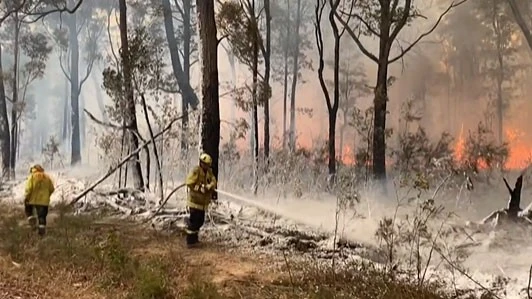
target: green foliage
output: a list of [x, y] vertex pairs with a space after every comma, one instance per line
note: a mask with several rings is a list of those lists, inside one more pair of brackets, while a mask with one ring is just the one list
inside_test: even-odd
[[217, 17], [217, 28], [227, 39], [234, 53], [238, 60], [250, 68], [252, 67], [253, 63], [254, 44], [259, 42], [262, 46], [262, 38], [258, 26], [258, 17], [251, 7], [244, 7], [240, 0], [232, 0], [230, 1], [226, 1], [221, 4]]
[[[129, 59], [133, 82], [137, 101], [140, 93], [154, 97], [157, 100], [161, 94], [160, 87], [165, 76], [164, 70], [165, 66], [164, 59], [164, 53], [162, 45], [163, 41], [160, 35], [160, 31], [154, 31], [151, 28], [140, 26], [133, 30], [129, 37]], [[107, 66], [103, 72], [103, 85], [107, 93], [113, 101], [113, 105], [107, 107], [110, 118], [118, 123], [122, 122], [126, 105], [122, 68], [122, 66]]]

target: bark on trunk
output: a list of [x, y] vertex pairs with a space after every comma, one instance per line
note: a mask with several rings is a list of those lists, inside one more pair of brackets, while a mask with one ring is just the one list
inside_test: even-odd
[[316, 20], [315, 24], [316, 28], [316, 38], [319, 55], [319, 59], [318, 78], [327, 104], [329, 125], [328, 136], [328, 164], [329, 184], [334, 184], [336, 173], [336, 127], [337, 113], [339, 106], [340, 95], [339, 84], [339, 68], [340, 46], [340, 37], [338, 28], [336, 23], [335, 14], [339, 4], [339, 0], [335, 1], [330, 1], [330, 10], [328, 19], [334, 36], [334, 66], [333, 89], [333, 98], [331, 99], [330, 93], [324, 78], [324, 55], [325, 51], [321, 23], [325, 3], [320, 3], [318, 0], [318, 5], [316, 8]]
[[81, 139], [80, 141], [79, 98], [80, 93], [79, 86], [79, 47], [77, 25], [77, 18], [75, 13], [68, 16], [69, 37], [70, 57], [70, 102], [71, 110], [70, 108], [71, 118], [71, 166], [78, 165], [81, 161]]
[[[183, 8], [182, 6], [183, 14], [183, 74], [185, 82], [190, 85], [190, 50], [192, 39], [192, 30], [191, 17], [192, 5], [191, 0], [183, 0]], [[181, 121], [182, 129], [182, 134], [181, 149], [185, 154], [188, 150], [188, 126], [189, 122], [188, 111], [190, 105], [188, 97], [182, 96], [181, 110], [183, 117]]]
[[81, 152], [83, 152], [85, 148], [86, 144], [86, 116], [83, 112], [85, 108], [85, 100], [84, 96], [80, 93], [79, 100], [79, 110], [78, 115], [79, 113], [80, 133], [80, 146]]
[[[120, 27], [121, 49], [122, 62], [123, 66], [124, 84], [125, 100], [126, 104], [125, 115], [127, 126], [130, 128], [129, 133], [129, 145], [130, 151], [136, 150], [139, 146], [139, 141], [136, 133], [138, 133], [135, 102], [134, 93], [132, 82], [132, 73], [130, 61], [129, 62], [130, 57], [127, 31], [127, 11], [126, 0], [119, 0], [120, 18]], [[144, 180], [142, 174], [142, 169], [139, 154], [136, 154], [131, 163], [132, 175], [135, 189], [144, 190]]]
[[[271, 67], [270, 63], [271, 47], [271, 23], [270, 4], [270, 0], [264, 0], [265, 13], [266, 21], [266, 48], [264, 60], [265, 64], [265, 74], [264, 79], [265, 83], [264, 85], [269, 88], [270, 80], [270, 75]], [[266, 96], [264, 104], [264, 146], [265, 166], [267, 166], [269, 157], [270, 149], [270, 116], [269, 105], [270, 101], [269, 96]]]
[[258, 62], [259, 57], [258, 32], [258, 21], [255, 15], [255, 1], [253, 0], [252, 3], [252, 8], [250, 12], [250, 16], [252, 17], [254, 29], [256, 31], [254, 35], [253, 46], [252, 76], [252, 115], [253, 137], [253, 177], [254, 181], [253, 186], [253, 191], [255, 195], [258, 187], [258, 174], [259, 152], [259, 144], [258, 121]]
[[9, 158], [10, 150], [10, 141], [9, 122], [8, 117], [7, 104], [4, 81], [3, 75], [2, 56], [2, 46], [0, 43], [0, 146], [2, 161], [2, 178], [9, 178], [9, 168], [10, 162]]
[[283, 149], [285, 149], [287, 144], [286, 140], [287, 132], [287, 112], [288, 90], [288, 64], [290, 37], [290, 1], [287, 1], [286, 29], [286, 36], [284, 48], [284, 80], [283, 87], [284, 85], [283, 98], [283, 128], [282, 137]]
[[496, 35], [497, 57], [497, 74], [496, 78], [497, 82], [497, 102], [496, 106], [497, 112], [497, 132], [498, 140], [499, 144], [502, 144], [504, 140], [503, 125], [503, 111], [504, 107], [503, 100], [504, 65], [503, 49], [502, 38], [500, 30], [497, 19], [497, 15], [499, 6], [497, 1], [492, 1], [493, 6], [493, 10], [492, 23], [493, 29]]
[[329, 161], [328, 166], [329, 174], [333, 180], [336, 173], [336, 123], [340, 97], [340, 89], [339, 82], [340, 84], [339, 71], [340, 47], [340, 40], [339, 31], [335, 19], [335, 13], [339, 4], [339, 0], [338, 0], [333, 3], [331, 0], [331, 11], [329, 14], [329, 21], [331, 25], [334, 37], [334, 73], [333, 78], [334, 82], [333, 101], [332, 105], [328, 104], [329, 110]]
[[14, 17], [15, 21], [14, 40], [14, 62], [13, 67], [12, 90], [12, 101], [11, 118], [11, 122], [10, 165], [10, 177], [13, 178], [15, 177], [15, 171], [17, 155], [18, 133], [18, 117], [19, 113], [18, 88], [18, 74], [19, 52], [20, 26], [18, 18], [18, 13], [15, 12]]
[[386, 147], [385, 135], [386, 121], [386, 113], [388, 96], [387, 95], [387, 65], [379, 64], [377, 79], [377, 84], [374, 93], [374, 115], [373, 147], [372, 151], [373, 153], [372, 158], [373, 162], [372, 165], [375, 178], [379, 180], [386, 180], [386, 167], [385, 163]]
[[297, 11], [295, 29], [295, 41], [293, 55], [292, 83], [291, 89], [290, 108], [290, 145], [289, 147], [292, 152], [296, 149], [296, 118], [295, 113], [296, 109], [295, 104], [295, 100], [297, 87], [299, 68], [299, 58], [300, 38], [299, 34], [301, 19], [301, 0], [298, 0], [297, 5]]
[[69, 134], [69, 120], [69, 81], [67, 77], [65, 75], [65, 92], [62, 105], [63, 104], [61, 133], [62, 141], [67, 145], [68, 138]]
[[218, 178], [218, 167], [220, 134], [220, 120], [219, 97], [219, 88], [217, 50], [217, 32], [215, 20], [215, 9], [214, 0], [196, 0], [199, 28], [199, 32], [201, 44], [202, 93], [203, 105], [202, 104], [201, 144], [202, 150], [212, 156], [213, 162], [212, 167], [214, 175]]
[[380, 33], [381, 33], [379, 46], [378, 67], [376, 87], [374, 91], [374, 112], [372, 162], [374, 177], [378, 180], [386, 180], [386, 142], [385, 137], [387, 104], [388, 98], [387, 82], [388, 78], [388, 63], [389, 53], [391, 46], [389, 41], [390, 39], [390, 23], [389, 16], [385, 13], [381, 13], [380, 28]]

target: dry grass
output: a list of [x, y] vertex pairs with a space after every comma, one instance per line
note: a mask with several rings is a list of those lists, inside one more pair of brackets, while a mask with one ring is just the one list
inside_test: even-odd
[[206, 244], [205, 248], [190, 250], [185, 248], [182, 234], [162, 234], [125, 221], [105, 219], [105, 215], [74, 216], [65, 209], [56, 210], [50, 217], [49, 231], [46, 237], [40, 238], [26, 226], [22, 210], [5, 207], [0, 208], [0, 298], [129, 298], [133, 299], [154, 298], [214, 299], [231, 298], [389, 298], [451, 298], [438, 291], [438, 286], [421, 287], [395, 280], [370, 267], [352, 267], [350, 271], [340, 273], [331, 271], [330, 267], [319, 267], [311, 263], [285, 264], [277, 269], [267, 266], [273, 264], [270, 260], [243, 254], [230, 253], [216, 244]]

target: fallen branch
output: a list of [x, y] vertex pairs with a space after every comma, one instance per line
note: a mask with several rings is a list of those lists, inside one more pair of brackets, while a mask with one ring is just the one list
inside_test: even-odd
[[173, 194], [183, 187], [187, 185], [183, 183], [172, 190], [167, 196], [159, 207], [151, 217], [144, 221], [144, 223], [146, 223], [154, 219], [160, 211], [161, 211]]
[[99, 125], [110, 128], [120, 130], [125, 130], [123, 129], [130, 130], [134, 128], [131, 126], [122, 126], [109, 122], [105, 122], [97, 118], [91, 113], [86, 109], [83, 109], [83, 110], [92, 121]]
[[123, 213], [127, 216], [129, 216], [133, 214], [133, 210], [129, 208], [125, 207], [122, 206], [114, 202], [110, 199], [104, 199], [105, 203], [117, 210], [118, 210]]
[[435, 251], [440, 255], [443, 260], [445, 260], [450, 267], [457, 271], [479, 287], [488, 293], [494, 297], [492, 298], [502, 299], [502, 298], [486, 287], [475, 279], [470, 275], [463, 270], [458, 267], [446, 257], [443, 253], [438, 250]]
[[155, 135], [149, 140], [144, 143], [139, 147], [124, 158], [116, 165], [113, 167], [104, 175], [94, 183], [79, 194], [73, 198], [69, 205], [72, 205], [76, 203], [90, 192], [97, 186], [104, 181], [122, 166], [146, 147], [157, 139], [170, 129], [173, 125], [176, 122], [184, 117], [184, 115], [181, 116], [174, 119], [161, 131]]

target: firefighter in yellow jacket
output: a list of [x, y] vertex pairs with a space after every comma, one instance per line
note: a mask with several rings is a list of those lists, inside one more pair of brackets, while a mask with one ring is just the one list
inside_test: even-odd
[[216, 188], [217, 182], [212, 170], [212, 157], [205, 153], [201, 153], [199, 160], [199, 165], [193, 168], [188, 175], [186, 179], [186, 184], [188, 188], [188, 198], [189, 218], [187, 222], [186, 234], [187, 232], [186, 242], [188, 247], [193, 247], [199, 243], [199, 239], [198, 234], [205, 221], [205, 213], [210, 203], [213, 198], [213, 194]]
[[[46, 228], [46, 220], [48, 213], [48, 209], [50, 202], [50, 196], [55, 190], [54, 184], [49, 176], [44, 171], [43, 167], [37, 164], [30, 168], [30, 174], [27, 180], [25, 189], [24, 198], [25, 213], [29, 223], [32, 228], [35, 228], [38, 221], [38, 234], [42, 236], [45, 234]], [[34, 214], [38, 215], [36, 220]]]

